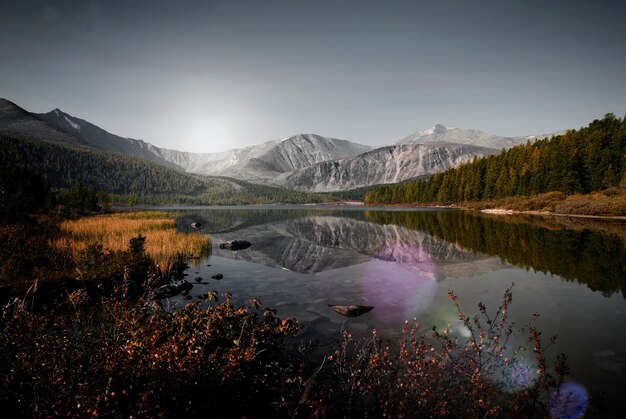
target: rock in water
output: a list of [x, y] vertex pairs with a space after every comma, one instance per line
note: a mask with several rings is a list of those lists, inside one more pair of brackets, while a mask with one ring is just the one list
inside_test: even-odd
[[370, 311], [376, 307], [371, 306], [349, 305], [334, 305], [328, 304], [328, 306], [338, 313], [344, 316], [349, 317], [357, 317]]
[[199, 229], [202, 225], [201, 223], [196, 222], [192, 222], [191, 225], [191, 227], [195, 229]]
[[175, 296], [184, 292], [188, 293], [194, 286], [188, 282], [184, 280], [180, 280], [170, 284], [164, 285], [153, 290], [153, 299], [158, 300]]
[[211, 278], [218, 280], [220, 280], [224, 278], [223, 274], [220, 273], [213, 275]]
[[233, 240], [222, 243], [219, 245], [220, 249], [225, 249], [234, 251], [241, 250], [245, 249], [251, 246], [251, 243], [245, 240]]

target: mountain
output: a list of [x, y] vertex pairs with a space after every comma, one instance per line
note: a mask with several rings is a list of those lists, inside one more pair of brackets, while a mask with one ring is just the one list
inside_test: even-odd
[[[612, 190], [612, 194], [619, 194], [626, 184], [626, 117], [623, 121], [612, 114], [608, 114], [601, 120], [595, 120], [586, 127], [576, 130], [569, 130], [564, 134], [511, 148], [496, 156], [476, 161], [458, 168], [434, 175], [427, 180], [390, 186], [379, 186], [367, 193], [365, 203], [372, 204], [440, 203], [449, 204], [470, 201], [484, 201], [512, 197], [526, 197], [549, 192], [560, 192], [564, 195], [579, 194], [588, 194], [595, 191]], [[592, 211], [597, 214], [611, 214], [619, 212], [619, 206], [601, 204]], [[585, 205], [577, 203], [559, 210], [585, 214]], [[555, 206], [553, 197], [536, 203], [539, 210]]]
[[479, 146], [501, 150], [502, 148], [507, 149], [517, 145], [538, 139], [550, 136], [555, 134], [549, 134], [538, 136], [504, 137], [486, 133], [482, 131], [474, 129], [456, 128], [448, 128], [439, 124], [437, 124], [432, 128], [414, 133], [398, 141], [397, 144], [415, 144], [438, 143], [454, 143]]
[[283, 173], [300, 169], [316, 163], [354, 156], [371, 149], [372, 147], [351, 142], [312, 134], [301, 134], [279, 140], [268, 141], [259, 145], [216, 153], [194, 153], [160, 148], [142, 140], [126, 138], [110, 133], [94, 124], [66, 113], [57, 108], [47, 113], [39, 114], [30, 113], [11, 102], [0, 98], [0, 133], [91, 147], [101, 150], [116, 152], [153, 161], [164, 165], [181, 169], [191, 173], [218, 176], [227, 176], [243, 180], [265, 181]]
[[53, 187], [65, 188], [78, 183], [82, 183], [96, 190], [101, 190], [122, 196], [115, 199], [123, 199], [129, 195], [134, 195], [139, 202], [151, 204], [224, 204], [231, 205], [257, 203], [308, 203], [336, 199], [332, 197], [249, 183], [239, 180], [190, 174], [139, 158], [90, 148], [33, 139], [17, 138], [0, 133], [0, 166], [25, 166], [31, 171], [46, 177]]
[[33, 114], [38, 118], [59, 130], [78, 139], [86, 145], [100, 150], [116, 152], [153, 161], [157, 163], [172, 167], [177, 166], [163, 157], [161, 149], [149, 143], [139, 140], [129, 138], [125, 138], [112, 134], [97, 126], [87, 121], [75, 117], [64, 112], [57, 108], [50, 112], [43, 114]]
[[288, 188], [306, 191], [327, 192], [344, 190], [380, 184], [398, 183], [408, 179], [440, 172], [472, 160], [476, 156], [481, 156], [497, 154], [497, 150], [488, 148], [462, 144], [442, 143], [432, 143], [428, 144], [408, 144], [388, 146], [375, 149], [357, 156], [340, 160], [319, 163], [287, 174], [275, 179], [274, 183]]
[[12, 102], [5, 99], [0, 98], [0, 134], [4, 134], [21, 137], [29, 137], [43, 140], [76, 145], [85, 145], [85, 142], [72, 135], [67, 133], [48, 124]]
[[30, 113], [9, 101], [0, 98], [0, 134], [37, 139], [91, 148], [145, 159], [178, 170], [202, 175], [227, 177], [264, 185], [270, 185], [303, 191], [314, 191], [318, 192], [341, 191], [380, 184], [394, 183], [439, 172], [471, 160], [476, 156], [490, 155], [537, 137], [501, 137], [471, 129], [447, 128], [441, 125], [408, 136], [394, 145], [376, 148], [348, 141], [311, 134], [301, 134], [244, 148], [215, 153], [194, 153], [161, 148], [144, 141], [118, 136], [82, 119], [74, 117], [58, 109], [42, 114]]
[[272, 179], [281, 174], [300, 169], [320, 162], [354, 156], [371, 149], [371, 147], [343, 140], [325, 137], [313, 134], [300, 134], [288, 138], [266, 142], [259, 145], [216, 153], [198, 153], [178, 152], [171, 150], [162, 150], [161, 156], [167, 160], [181, 167], [186, 171], [205, 175], [226, 176], [249, 181], [264, 181]]

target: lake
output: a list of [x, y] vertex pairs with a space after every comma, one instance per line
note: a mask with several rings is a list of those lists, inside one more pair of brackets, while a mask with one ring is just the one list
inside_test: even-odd
[[[294, 316], [305, 324], [301, 339], [318, 341], [322, 347], [339, 338], [342, 329], [349, 329], [353, 334], [367, 336], [375, 328], [379, 335], [394, 336], [400, 334], [404, 320], [417, 319], [425, 333], [435, 326], [441, 329], [449, 325], [460, 336], [468, 334], [456, 316], [456, 310], [448, 298], [449, 290], [457, 295], [466, 314], [478, 314], [478, 302], [484, 302], [489, 312], [495, 313], [505, 290], [514, 283], [510, 314], [519, 328], [528, 323], [534, 313], [540, 314], [537, 324], [547, 342], [552, 335], [558, 335], [557, 344], [548, 352], [552, 361], [558, 352], [567, 354], [572, 372], [567, 381], [590, 393], [605, 387], [612, 410], [619, 406], [620, 396], [626, 395], [626, 222], [559, 217], [492, 215], [445, 209], [383, 209], [356, 207], [269, 206], [265, 207], [191, 208], [176, 211], [179, 230], [192, 231], [191, 222], [201, 223], [200, 231], [210, 235], [213, 244], [212, 255], [188, 270], [188, 280], [195, 285], [191, 293], [194, 297], [212, 290], [232, 292], [234, 302], [244, 304], [251, 296], [276, 309], [280, 317]], [[374, 306], [373, 310], [358, 317], [346, 318], [331, 310], [327, 304]], [[248, 249], [236, 251], [220, 249], [218, 243], [233, 239], [246, 240], [253, 244]], [[514, 344], [526, 345], [528, 336], [521, 333]], [[225, 276], [219, 281], [209, 278], [217, 272]], [[203, 277], [206, 285], [196, 284], [196, 277]], [[184, 304], [183, 299], [173, 299], [170, 304]]]

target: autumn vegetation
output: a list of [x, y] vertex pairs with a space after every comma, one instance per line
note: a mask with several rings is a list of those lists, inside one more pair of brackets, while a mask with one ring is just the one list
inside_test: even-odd
[[60, 236], [55, 242], [56, 248], [65, 249], [73, 255], [78, 254], [91, 246], [100, 245], [105, 249], [118, 252], [126, 249], [131, 238], [140, 235], [145, 239], [145, 254], [153, 260], [162, 271], [167, 272], [175, 260], [180, 257], [189, 260], [195, 260], [207, 256], [210, 252], [210, 241], [201, 233], [189, 233], [185, 234], [177, 232], [175, 220], [165, 212], [154, 212], [139, 212], [108, 214], [71, 220], [64, 220], [59, 224]]
[[[11, 417], [141, 416], [146, 417], [169, 416], [265, 416], [480, 417], [544, 416], [567, 407], [570, 395], [560, 391], [567, 369], [564, 356], [552, 357], [532, 323], [523, 331], [507, 318], [513, 294], [507, 290], [501, 306], [491, 313], [481, 304], [474, 318], [461, 312], [455, 294], [449, 295], [470, 338], [464, 337], [449, 329], [426, 332], [416, 323], [407, 323], [397, 339], [377, 336], [375, 330], [370, 338], [356, 339], [346, 330], [331, 351], [298, 339], [302, 325], [295, 319], [282, 319], [255, 298], [240, 307], [233, 304], [230, 293], [209, 292], [202, 301], [172, 310], [167, 301], [153, 299], [155, 287], [169, 282], [173, 272], [162, 269], [156, 259], [176, 254], [185, 259], [207, 251], [208, 240], [174, 232], [174, 222], [164, 213], [134, 213], [81, 216], [74, 212], [45, 209], [47, 204], [28, 203], [37, 215], [1, 222], [0, 239], [7, 245], [0, 247], [0, 411]], [[515, 347], [510, 339], [517, 333], [528, 333], [529, 344]]]
[[593, 121], [590, 125], [579, 130], [569, 130], [565, 134], [504, 150], [499, 155], [486, 157], [432, 176], [428, 179], [394, 185], [379, 186], [366, 194], [365, 204], [436, 204], [441, 205], [460, 204], [466, 206], [491, 207], [495, 206], [514, 209], [543, 210], [567, 214], [602, 215], [624, 215], [626, 211], [626, 118], [620, 120], [610, 113], [602, 119]]

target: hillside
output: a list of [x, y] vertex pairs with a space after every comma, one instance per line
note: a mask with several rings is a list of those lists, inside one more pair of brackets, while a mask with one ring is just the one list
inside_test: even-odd
[[37, 138], [41, 140], [78, 145], [86, 145], [86, 143], [75, 137], [46, 123], [20, 107], [5, 99], [0, 98], [0, 134], [25, 137]]
[[311, 194], [249, 183], [232, 179], [195, 175], [176, 170], [145, 160], [120, 154], [28, 139], [23, 139], [0, 135], [0, 165], [23, 166], [46, 177], [54, 187], [64, 188], [77, 183], [82, 183], [95, 189], [122, 196], [134, 195], [140, 202], [156, 204], [162, 203], [213, 204], [284, 203], [320, 202], [335, 199], [331, 196]]
[[612, 187], [624, 188], [626, 184], [626, 118], [621, 120], [608, 113], [603, 120], [594, 120], [588, 127], [568, 131], [562, 135], [514, 147], [498, 155], [480, 159], [435, 175], [427, 180], [406, 183], [401, 185], [377, 187], [366, 195], [366, 204], [392, 204], [433, 203], [448, 204], [469, 201], [477, 201], [516, 196], [525, 196], [550, 192], [561, 192], [567, 195], [578, 193], [588, 193]]

